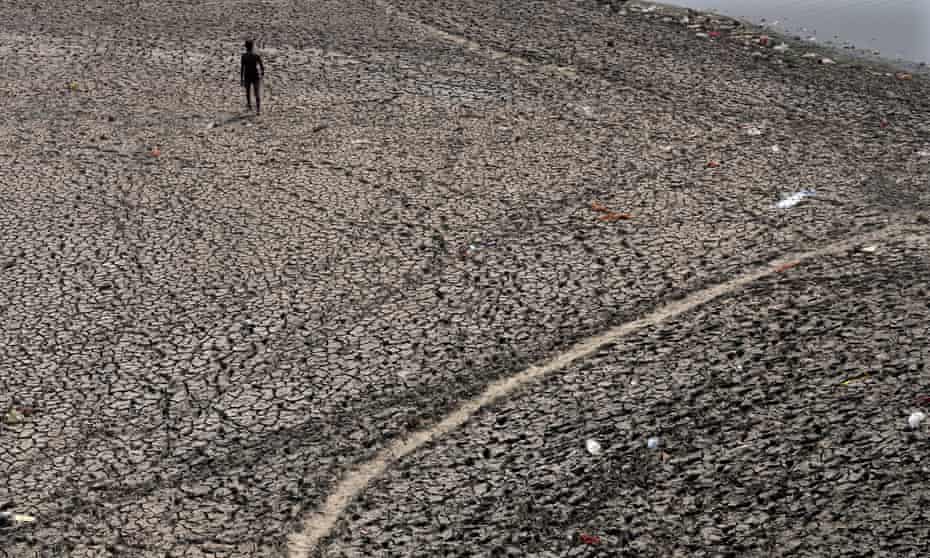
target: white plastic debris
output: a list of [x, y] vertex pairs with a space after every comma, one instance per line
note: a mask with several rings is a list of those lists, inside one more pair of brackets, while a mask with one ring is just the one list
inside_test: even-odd
[[772, 48], [776, 51], [779, 52], [784, 52], [788, 50], [789, 46], [785, 43], [781, 43]]
[[746, 128], [746, 134], [750, 136], [758, 136], [762, 135], [762, 131], [757, 127], [753, 126], [749, 126], [751, 127]]
[[827, 65], [832, 65], [837, 63], [833, 60], [829, 58], [823, 58], [818, 61], [822, 64]]
[[816, 190], [801, 190], [803, 191], [796, 192], [784, 198], [775, 204], [775, 207], [779, 209], [788, 209], [798, 204], [805, 198], [816, 194]]
[[683, 16], [680, 21], [681, 24], [686, 25], [690, 23], [690, 18], [687, 16]]
[[921, 158], [930, 158], [930, 151], [927, 150], [917, 151], [917, 156]]
[[20, 514], [9, 512], [0, 512], [0, 517], [4, 518], [15, 523], [26, 523], [35, 521], [35, 517], [25, 514]]
[[647, 447], [652, 450], [656, 449], [659, 447], [660, 443], [660, 439], [657, 437], [651, 437], [647, 439]]
[[699, 38], [709, 38], [709, 34], [704, 32], [700, 32], [695, 34], [695, 36]]
[[808, 52], [803, 55], [802, 54], [802, 58], [815, 58], [818, 56], [817, 53], [812, 52]]
[[771, 147], [771, 151], [774, 153], [780, 153], [781, 151], [780, 147], [778, 145], [774, 145]]
[[602, 451], [602, 447], [600, 443], [592, 439], [588, 439], [586, 442], [586, 448], [588, 452], [592, 455], [599, 455]]
[[912, 413], [908, 418], [908, 423], [911, 429], [917, 429], [921, 424], [927, 417], [927, 415], [921, 411], [917, 411]]
[[868, 246], [864, 246], [861, 250], [862, 252], [869, 253], [873, 253], [877, 251], [878, 247], [877, 245], [870, 245]]

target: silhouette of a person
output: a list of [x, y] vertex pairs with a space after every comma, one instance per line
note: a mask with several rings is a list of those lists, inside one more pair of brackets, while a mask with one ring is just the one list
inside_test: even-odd
[[246, 52], [242, 54], [240, 70], [240, 84], [246, 89], [247, 105], [249, 110], [251, 110], [251, 93], [254, 88], [256, 106], [256, 114], [260, 114], [261, 105], [260, 96], [260, 82], [264, 75], [265, 71], [261, 57], [254, 52], [254, 42], [248, 39], [245, 43]]

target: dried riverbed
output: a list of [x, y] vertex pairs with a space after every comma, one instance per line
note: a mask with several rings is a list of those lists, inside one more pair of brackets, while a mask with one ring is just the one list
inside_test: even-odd
[[[411, 432], [431, 425], [484, 388], [585, 338], [783, 255], [895, 225], [918, 237], [927, 231], [930, 126], [927, 81], [851, 60], [824, 65], [797, 44], [782, 53], [733, 25], [587, 2], [496, 3], [426, 0], [379, 2], [146, 2], [14, 0], [0, 15], [4, 115], [0, 137], [0, 348], [0, 501], [37, 520], [0, 529], [0, 551], [13, 556], [279, 556], [348, 469]], [[889, 242], [874, 259], [820, 262], [825, 270], [756, 286], [723, 307], [642, 333], [632, 348], [609, 351], [590, 364], [595, 396], [573, 387], [584, 374], [572, 371], [563, 391], [550, 381], [514, 400], [513, 420], [491, 420], [502, 433], [485, 444], [480, 420], [442, 441], [462, 447], [451, 470], [430, 466], [432, 445], [391, 470], [371, 493], [336, 526], [339, 543], [318, 553], [436, 554], [468, 540], [476, 549], [566, 553], [670, 548], [673, 522], [644, 491], [634, 507], [601, 486], [606, 465], [580, 463], [586, 437], [600, 437], [616, 470], [635, 466], [637, 484], [685, 499], [685, 510], [734, 505], [787, 522], [834, 505], [835, 476], [801, 483], [756, 505], [695, 465], [692, 455], [711, 451], [706, 467], [715, 468], [737, 398], [781, 421], [758, 426], [766, 441], [750, 454], [759, 479], [780, 479], [794, 433], [834, 448], [856, 443], [877, 468], [907, 462], [894, 490], [914, 496], [926, 431], [904, 447], [905, 410], [928, 384], [925, 347], [913, 342], [896, 352], [888, 339], [917, 340], [914, 320], [926, 322], [924, 242]], [[742, 338], [738, 364], [770, 335], [769, 306], [774, 317], [816, 321], [820, 312], [851, 330], [825, 327], [818, 351], [808, 343], [811, 331], [784, 333], [800, 348], [770, 353], [770, 373], [746, 365], [733, 382], [694, 388], [698, 374], [718, 374], [721, 332]], [[854, 414], [855, 401], [831, 407], [828, 395], [803, 388], [854, 346], [865, 362], [843, 369], [893, 374], [893, 383], [861, 395], [879, 427], [874, 437], [826, 427]], [[887, 515], [877, 487], [858, 496], [856, 512], [863, 525], [876, 524], [874, 549], [904, 556], [927, 545], [926, 517]], [[237, 52], [243, 36], [256, 36], [269, 69], [263, 116], [246, 116], [237, 83]], [[420, 519], [419, 504], [390, 496], [395, 473], [417, 479], [435, 470], [438, 502], [450, 502], [450, 527]], [[506, 455], [518, 475], [531, 475], [552, 461], [563, 464], [553, 481], [516, 494], [494, 460]], [[678, 394], [617, 395], [633, 376], [657, 384], [691, 358], [692, 370], [676, 374]], [[564, 502], [548, 511], [560, 527], [530, 526], [513, 510], [542, 496]], [[697, 521], [680, 548], [724, 549], [731, 543], [710, 532], [712, 513]], [[652, 463], [631, 445], [648, 429], [669, 440], [668, 460]], [[787, 538], [760, 538], [749, 522], [740, 544], [789, 552]], [[668, 429], [629, 427], [629, 451], [606, 433], [624, 421], [664, 423]], [[602, 544], [568, 548], [570, 534], [599, 527]], [[839, 476], [851, 463], [835, 451], [812, 464]], [[456, 503], [463, 480], [494, 501]], [[786, 211], [773, 207], [784, 196], [804, 189], [817, 192]], [[561, 417], [564, 435], [547, 437], [539, 413]], [[812, 422], [792, 423], [812, 393], [819, 397]], [[797, 288], [824, 302], [787, 311]], [[734, 395], [732, 383], [758, 381], [779, 386]], [[686, 409], [667, 401], [688, 400], [702, 419], [690, 426]], [[839, 548], [855, 548], [849, 531], [833, 530]], [[520, 433], [540, 446], [538, 453], [520, 450]], [[633, 527], [611, 520], [647, 510]], [[594, 404], [600, 431], [584, 430]], [[891, 521], [912, 533], [894, 538]], [[469, 531], [463, 539], [436, 534]]]

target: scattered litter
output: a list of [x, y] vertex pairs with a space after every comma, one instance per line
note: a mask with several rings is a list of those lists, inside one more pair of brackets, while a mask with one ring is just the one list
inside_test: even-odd
[[79, 84], [76, 82], [72, 82], [68, 84], [68, 88], [72, 91], [78, 91], [79, 89]]
[[911, 429], [917, 429], [923, 421], [927, 418], [926, 414], [920, 411], [912, 412], [908, 419], [908, 423]]
[[601, 540], [598, 536], [581, 533], [579, 536], [580, 541], [584, 544], [591, 545], [597, 545], [601, 543]]
[[709, 37], [713, 38], [717, 38], [721, 37], [721, 32], [717, 31], [712, 31], [708, 33]]
[[762, 131], [757, 127], [753, 126], [749, 126], [751, 127], [746, 128], [746, 134], [750, 136], [758, 136], [762, 135]]
[[913, 78], [912, 74], [904, 72], [898, 72], [895, 77], [899, 80], [905, 81], [909, 81], [913, 79]]
[[780, 43], [780, 44], [772, 48], [776, 51], [779, 52], [785, 52], [789, 50], [789, 46], [785, 43]]
[[695, 36], [699, 38], [709, 38], [710, 36], [709, 34], [702, 32], [700, 32], [695, 34]]
[[160, 148], [156, 147], [150, 151], [150, 155], [153, 157], [159, 157], [161, 154]]
[[832, 65], [837, 63], [835, 61], [829, 58], [822, 58], [819, 60], [820, 64], [828, 65]]
[[873, 253], [877, 251], [878, 247], [877, 245], [870, 245], [868, 246], [864, 246], [861, 250], [862, 252], [869, 253]]
[[804, 198], [815, 195], [815, 190], [803, 190], [792, 194], [784, 198], [775, 204], [775, 207], [779, 209], [786, 209], [794, 206], [801, 202]]
[[798, 261], [793, 261], [795, 262], [786, 263], [776, 267], [775, 272], [783, 272], [795, 267], [801, 263]]
[[774, 153], [780, 153], [781, 151], [780, 147], [778, 145], [774, 145], [771, 147], [771, 151]]
[[647, 448], [653, 450], [658, 448], [660, 444], [660, 439], [657, 437], [651, 437], [647, 439]]
[[712, 160], [707, 163], [707, 168], [716, 168], [720, 167], [721, 163], [720, 162], [715, 160]]
[[867, 373], [861, 375], [849, 378], [842, 382], [841, 383], [842, 386], [846, 386], [866, 380], [872, 377]]
[[586, 442], [586, 448], [589, 453], [594, 456], [599, 455], [602, 451], [602, 447], [597, 441], [589, 438]]
[[761, 46], [766, 46], [769, 44], [770, 38], [767, 36], [763, 35], [758, 38], [758, 44], [763, 45]]
[[818, 56], [818, 54], [814, 52], [808, 52], [803, 55], [802, 54], [802, 58], [817, 58]]

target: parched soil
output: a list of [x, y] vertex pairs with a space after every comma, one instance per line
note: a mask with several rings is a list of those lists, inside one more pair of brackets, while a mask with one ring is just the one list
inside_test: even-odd
[[[706, 20], [695, 30], [660, 11], [613, 10], [594, 1], [221, 1], [9, 0], [0, 12], [0, 242], [0, 503], [37, 521], [0, 527], [0, 556], [280, 556], [345, 472], [406, 435], [435, 423], [491, 383], [552, 357], [580, 340], [776, 258], [896, 224], [923, 235], [930, 202], [930, 89], [925, 78], [898, 79], [890, 69], [849, 61], [820, 65], [798, 44], [784, 54], [737, 40], [742, 29]], [[634, 552], [827, 552], [865, 548], [895, 556], [917, 553], [928, 539], [915, 457], [926, 450], [926, 430], [904, 435], [904, 397], [927, 385], [923, 345], [893, 352], [885, 337], [921, 339], [926, 318], [926, 244], [902, 239], [865, 258], [823, 260], [821, 272], [767, 280], [723, 305], [640, 334], [637, 339], [496, 407], [437, 444], [456, 444], [462, 456], [429, 445], [392, 468], [346, 517], [321, 553], [375, 555], [486, 554], [511, 546], [519, 553]], [[236, 75], [240, 42], [255, 36], [268, 69], [261, 117], [247, 115]], [[836, 359], [867, 355], [876, 383], [857, 385], [835, 406], [823, 387]], [[848, 450], [805, 465], [820, 474], [876, 470], [856, 497], [838, 495], [837, 478], [809, 482], [795, 472], [818, 444]], [[716, 474], [735, 435], [746, 447], [732, 459], [783, 491], [760, 503], [746, 497], [749, 470]], [[721, 334], [736, 320], [749, 321], [729, 363], [744, 364], [732, 384], [719, 382]], [[421, 489], [397, 496], [406, 483], [431, 482], [450, 528], [422, 519]], [[871, 547], [849, 529], [794, 536], [815, 510], [831, 525], [873, 525]], [[483, 484], [512, 498], [494, 510], [459, 500]], [[798, 280], [828, 302], [778, 313], [795, 292]], [[773, 330], [776, 323], [833, 321], [814, 342], [805, 332]], [[537, 478], [554, 462], [553, 484], [516, 488], [513, 475]], [[773, 207], [783, 196], [807, 188], [817, 192], [788, 210]], [[601, 545], [567, 546], [581, 527], [601, 536]], [[492, 444], [480, 432], [519, 407]], [[598, 437], [606, 450], [597, 460], [584, 453], [584, 437]], [[660, 453], [641, 449], [647, 430], [668, 441]], [[538, 451], [505, 450], [521, 432]], [[884, 475], [895, 476], [895, 498], [877, 488]], [[553, 501], [543, 516], [513, 511]], [[768, 369], [744, 361], [764, 347]], [[574, 398], [576, 376], [597, 390]], [[557, 417], [565, 432], [550, 437], [543, 426]], [[714, 507], [689, 523], [674, 518]], [[770, 538], [752, 529], [759, 513]], [[806, 449], [783, 466], [794, 443]], [[449, 539], [478, 520], [477, 532]], [[636, 374], [648, 382], [629, 392]]]

